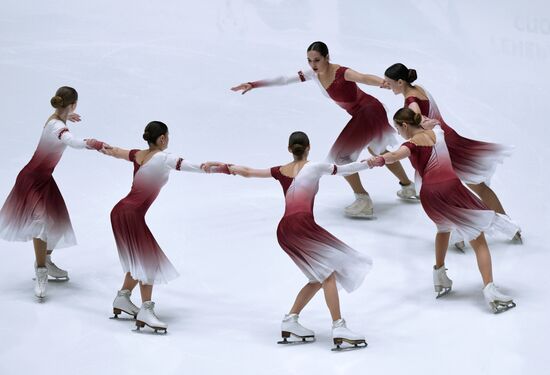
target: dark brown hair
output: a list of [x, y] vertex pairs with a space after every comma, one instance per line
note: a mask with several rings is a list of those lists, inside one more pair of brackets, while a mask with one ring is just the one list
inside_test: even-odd
[[143, 139], [149, 143], [147, 144], [155, 144], [157, 140], [160, 136], [168, 133], [168, 129], [167, 125], [162, 122], [158, 121], [152, 121], [148, 123], [144, 130]]
[[52, 106], [57, 109], [60, 108], [65, 108], [70, 105], [76, 103], [78, 99], [78, 93], [73, 87], [64, 86], [59, 88], [56, 92], [55, 96], [51, 98], [50, 102]]
[[397, 80], [401, 79], [409, 83], [414, 82], [417, 78], [417, 74], [415, 69], [408, 69], [404, 64], [400, 63], [396, 63], [387, 68], [384, 75], [389, 78], [397, 81]]
[[308, 48], [306, 52], [315, 51], [321, 54], [321, 56], [326, 57], [328, 56], [329, 52], [327, 45], [323, 42], [319, 41], [315, 41], [317, 42], [313, 42]]
[[301, 158], [305, 152], [306, 149], [310, 144], [308, 136], [303, 132], [299, 131], [295, 131], [290, 135], [288, 144], [292, 154], [296, 156]]
[[408, 108], [401, 108], [394, 114], [393, 118], [394, 122], [402, 126], [404, 122], [412, 126], [419, 127], [422, 120], [422, 115], [413, 111], [412, 109]]

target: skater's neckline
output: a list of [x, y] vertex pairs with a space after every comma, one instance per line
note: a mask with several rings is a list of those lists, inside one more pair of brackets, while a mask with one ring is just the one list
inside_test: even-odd
[[406, 100], [410, 98], [414, 98], [424, 102], [429, 102], [429, 101], [428, 97], [427, 99], [422, 99], [419, 97], [415, 95], [412, 95], [408, 96], [404, 99]]
[[[338, 73], [341, 68], [345, 68], [343, 66], [339, 65], [334, 74], [334, 78], [331, 82], [327, 87], [324, 87], [324, 86], [320, 80], [319, 80], [317, 72], [316, 75], [318, 80], [321, 85], [321, 88], [322, 86], [324, 90], [328, 92], [328, 91], [336, 81], [338, 78]], [[334, 64], [337, 65], [339, 64]]]
[[282, 166], [278, 166], [280, 167], [278, 169], [280, 174], [284, 177], [292, 179], [295, 179], [300, 173], [304, 168], [310, 161], [307, 161], [297, 173], [297, 174], [293, 177], [283, 174], [281, 170]]
[[[134, 155], [134, 161], [135, 163], [138, 167], [138, 169], [146, 165], [158, 154], [164, 152], [160, 150], [156, 152], [155, 152], [148, 160], [144, 162], [142, 160], [142, 164], [138, 163]], [[139, 150], [138, 152], [141, 151], [143, 150]], [[135, 153], [137, 154], [137, 152]]]

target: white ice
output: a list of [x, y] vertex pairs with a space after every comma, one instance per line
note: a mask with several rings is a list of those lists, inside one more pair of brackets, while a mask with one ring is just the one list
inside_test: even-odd
[[[317, 332], [317, 343], [298, 347], [278, 347], [280, 321], [306, 279], [278, 246], [274, 232], [283, 210], [283, 195], [277, 181], [174, 173], [147, 216], [149, 226], [182, 277], [153, 291], [158, 313], [170, 325], [166, 336], [132, 333], [133, 322], [109, 320], [112, 302], [123, 278], [110, 226], [109, 211], [130, 190], [132, 165], [91, 151], [67, 150], [54, 174], [68, 206], [80, 245], [53, 253], [55, 262], [70, 271], [69, 283], [50, 283], [48, 301], [39, 305], [33, 298], [33, 253], [31, 243], [0, 242], [0, 374], [406, 374], [544, 374], [550, 369], [547, 351], [548, 318], [549, 252], [546, 236], [550, 221], [548, 198], [548, 98], [550, 51], [550, 6], [544, 0], [516, 1], [311, 1], [91, 1], [87, 2], [3, 0], [0, 9], [1, 149], [0, 204], [9, 193], [17, 174], [33, 154], [42, 126], [51, 111], [49, 100], [58, 86], [72, 85], [80, 91], [78, 110], [84, 121], [71, 127], [77, 136], [98, 138], [125, 148], [145, 147], [141, 134], [148, 120], [162, 120], [170, 126], [170, 150], [192, 161], [219, 160], [267, 168], [290, 160], [285, 145], [291, 130], [306, 130], [312, 141], [311, 159], [321, 161], [350, 116], [321, 94], [314, 83], [253, 91], [243, 96], [229, 91], [232, 84], [294, 72], [307, 66], [305, 50], [312, 41], [323, 40], [330, 46], [331, 61], [380, 76], [391, 63], [402, 62], [418, 71], [419, 81], [433, 93], [447, 122], [466, 137], [516, 145], [516, 151], [497, 171], [492, 184], [511, 217], [522, 225], [525, 245], [513, 245], [501, 238], [490, 239], [496, 283], [515, 298], [518, 307], [501, 315], [492, 315], [482, 299], [481, 280], [471, 248], [461, 255], [450, 249], [446, 263], [455, 288], [447, 297], [435, 301], [431, 278], [435, 228], [418, 204], [403, 204], [394, 196], [399, 184], [384, 168], [361, 173], [374, 201], [377, 221], [346, 220], [341, 211], [353, 198], [342, 177], [325, 177], [314, 210], [319, 223], [347, 243], [374, 258], [374, 268], [359, 291], [341, 295], [342, 311], [352, 329], [366, 334], [368, 349], [338, 354], [330, 352], [330, 317], [320, 293], [302, 313], [301, 322]], [[402, 104], [402, 98], [374, 87], [361, 87], [385, 103], [390, 117]], [[403, 163], [412, 177], [410, 162]]]

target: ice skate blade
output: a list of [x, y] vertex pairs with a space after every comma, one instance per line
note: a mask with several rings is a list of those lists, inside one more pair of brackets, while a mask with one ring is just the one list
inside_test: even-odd
[[167, 328], [158, 327], [154, 327], [147, 324], [145, 322], [139, 321], [136, 320], [136, 329], [133, 330], [134, 332], [141, 333], [140, 329], [146, 326], [152, 329], [153, 330], [155, 334], [162, 334], [166, 335], [167, 333]]
[[[52, 282], [56, 283], [57, 282], [64, 282], [69, 281], [69, 277], [63, 278], [57, 278], [50, 276], [48, 276], [48, 282]], [[34, 277], [31, 279], [34, 281], [36, 281], [36, 278]]]
[[[134, 320], [137, 318], [137, 314], [135, 315], [131, 313], [121, 309], [115, 308], [113, 308], [113, 312], [114, 316], [113, 316], [108, 319], [127, 320]], [[118, 316], [122, 314], [123, 313], [124, 313], [131, 316], [132, 318], [125, 317], [119, 318]]]
[[499, 314], [507, 311], [515, 307], [516, 307], [516, 303], [512, 301], [508, 302], [500, 302], [496, 301], [496, 302], [490, 302], [491, 308], [494, 314]]
[[409, 203], [420, 203], [420, 201], [419, 197], [412, 197], [406, 198], [408, 197], [399, 197], [398, 195], [398, 199], [404, 202]]
[[[309, 336], [302, 336], [296, 335], [290, 332], [284, 331], [282, 331], [282, 336], [283, 340], [282, 341], [278, 341], [277, 344], [288, 345], [305, 344], [315, 342], [315, 337], [311, 335]], [[291, 337], [295, 337], [299, 340], [287, 340]]]
[[523, 240], [521, 235], [519, 232], [515, 234], [511, 241], [511, 243], [519, 245], [523, 245]]
[[448, 294], [449, 294], [452, 289], [451, 287], [446, 288], [444, 287], [437, 287], [436, 285], [435, 290], [437, 293], [436, 297], [434, 298], [438, 299]]
[[[360, 349], [365, 348], [368, 346], [367, 342], [364, 340], [351, 340], [343, 338], [334, 338], [333, 343], [337, 346], [331, 349], [331, 351], [337, 352], [344, 351], [348, 351]], [[344, 342], [348, 344], [350, 345], [348, 346], [341, 346]]]
[[49, 281], [52, 282], [65, 282], [70, 280], [70, 278], [68, 276], [64, 277], [57, 277], [49, 276]]
[[464, 242], [462, 241], [458, 242], [457, 241], [454, 245], [454, 249], [464, 254], [465, 252], [465, 247], [466, 247]]
[[344, 214], [347, 218], [365, 220], [374, 220], [378, 218], [373, 214], [367, 215], [369, 214], [351, 214], [344, 212]]

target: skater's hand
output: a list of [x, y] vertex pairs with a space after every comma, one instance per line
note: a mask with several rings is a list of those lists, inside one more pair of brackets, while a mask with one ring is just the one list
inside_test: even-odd
[[85, 140], [86, 144], [86, 147], [89, 149], [94, 149], [98, 151], [101, 151], [99, 150], [103, 149], [104, 143], [95, 139], [87, 139]]
[[384, 79], [379, 87], [383, 89], [390, 89], [390, 86], [388, 81]]
[[422, 120], [420, 124], [420, 125], [422, 128], [430, 130], [431, 129], [435, 126], [440, 124], [438, 120], [429, 118], [425, 116], [422, 116]]
[[243, 92], [242, 91], [243, 96], [244, 94], [252, 89], [253, 89], [253, 85], [250, 83], [243, 83], [239, 85], [231, 88], [231, 90], [236, 92], [242, 90]]
[[68, 115], [67, 119], [71, 122], [80, 122], [81, 120], [81, 116], [79, 114], [75, 113], [72, 113]]
[[384, 157], [380, 156], [375, 156], [377, 157], [373, 157], [367, 160], [367, 164], [369, 165], [369, 168], [380, 167], [384, 166], [385, 165], [385, 161]]
[[226, 164], [221, 162], [217, 162], [209, 161], [208, 162], [202, 163], [200, 167], [201, 169], [207, 173], [211, 173], [212, 172], [212, 168], [219, 168], [221, 172], [224, 167], [227, 171], [227, 174], [229, 174], [229, 171]]

